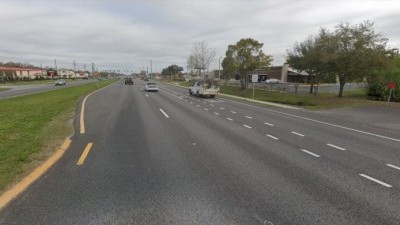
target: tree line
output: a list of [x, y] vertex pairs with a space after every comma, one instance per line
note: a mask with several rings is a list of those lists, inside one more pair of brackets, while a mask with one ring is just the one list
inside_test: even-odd
[[[305, 72], [309, 74], [308, 79], [308, 83], [310, 83], [310, 94], [315, 93], [314, 85], [323, 82], [339, 82], [339, 91], [338, 96], [342, 98], [344, 89], [346, 83], [351, 82], [366, 82], [366, 94], [371, 98], [382, 100], [387, 98], [389, 91], [386, 85], [390, 82], [394, 82], [400, 85], [400, 59], [398, 49], [389, 48], [387, 44], [388, 40], [380, 33], [375, 32], [373, 22], [366, 21], [359, 24], [353, 25], [349, 23], [339, 23], [332, 32], [325, 28], [321, 28], [317, 35], [311, 36], [300, 42], [296, 42], [292, 48], [287, 50], [286, 61], [292, 68], [300, 72]], [[263, 44], [256, 40], [249, 38], [243, 38], [236, 43], [228, 46], [222, 63], [224, 78], [228, 78], [233, 74], [239, 74], [241, 83], [241, 88], [246, 89], [249, 78], [247, 72], [256, 69], [264, 69], [266, 73], [272, 62], [272, 56], [265, 54], [262, 50]], [[400, 101], [398, 85], [393, 95], [393, 100]]]

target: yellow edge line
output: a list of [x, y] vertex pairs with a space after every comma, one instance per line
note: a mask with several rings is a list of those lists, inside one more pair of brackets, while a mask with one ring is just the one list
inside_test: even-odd
[[0, 196], [0, 209], [1, 209], [5, 206], [12, 200], [18, 196], [21, 193], [31, 184], [47, 171], [62, 157], [65, 152], [69, 147], [71, 143], [71, 139], [67, 138], [63, 143], [56, 151], [53, 155], [29, 174], [21, 181], [5, 192]]
[[93, 145], [93, 143], [88, 143], [82, 154], [77, 163], [78, 166], [83, 165], [84, 162], [91, 149]]

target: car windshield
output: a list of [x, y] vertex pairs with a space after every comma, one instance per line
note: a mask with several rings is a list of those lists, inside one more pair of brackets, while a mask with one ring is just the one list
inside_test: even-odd
[[0, 0], [0, 225], [116, 224], [171, 225], [178, 224], [225, 225], [328, 225], [333, 224], [400, 225], [400, 0]]

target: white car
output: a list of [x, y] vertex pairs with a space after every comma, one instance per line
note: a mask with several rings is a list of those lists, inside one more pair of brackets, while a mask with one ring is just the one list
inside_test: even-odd
[[267, 79], [265, 82], [265, 83], [270, 84], [276, 83], [274, 84], [280, 83], [280, 80], [272, 78], [271, 79]]
[[158, 87], [156, 83], [147, 83], [145, 86], [145, 91], [148, 92], [155, 91], [153, 92], [158, 92]]

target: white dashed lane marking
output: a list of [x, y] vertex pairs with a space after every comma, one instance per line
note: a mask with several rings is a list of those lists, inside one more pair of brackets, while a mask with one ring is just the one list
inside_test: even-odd
[[343, 151], [347, 150], [346, 149], [332, 144], [328, 144], [326, 145], [336, 149]]
[[386, 164], [387, 166], [395, 169], [400, 170], [400, 167], [390, 164]]
[[214, 112], [214, 114], [219, 116], [220, 114], [216, 112]]
[[299, 136], [303, 137], [306, 136], [300, 133], [295, 132], [291, 132], [291, 133], [296, 135]]
[[384, 186], [390, 188], [393, 186], [391, 185], [379, 180], [364, 174], [358, 174], [361, 176], [372, 181]]
[[159, 109], [163, 115], [167, 118], [169, 118], [169, 115], [165, 113], [166, 112], [162, 109]]
[[302, 149], [300, 150], [308, 154], [318, 158], [322, 156], [319, 155], [304, 149]]
[[272, 127], [275, 126], [273, 124], [266, 122], [264, 122], [264, 124]]
[[249, 119], [253, 119], [253, 118], [249, 116], [244, 116]]
[[253, 128], [245, 124], [243, 126], [250, 129]]
[[280, 139], [276, 137], [268, 134], [266, 136], [275, 140], [279, 140]]
[[231, 118], [225, 118], [228, 120], [233, 121], [233, 119]]
[[226, 108], [220, 107], [221, 110], [224, 110]]
[[232, 111], [230, 111], [231, 113], [236, 114], [238, 112]]

